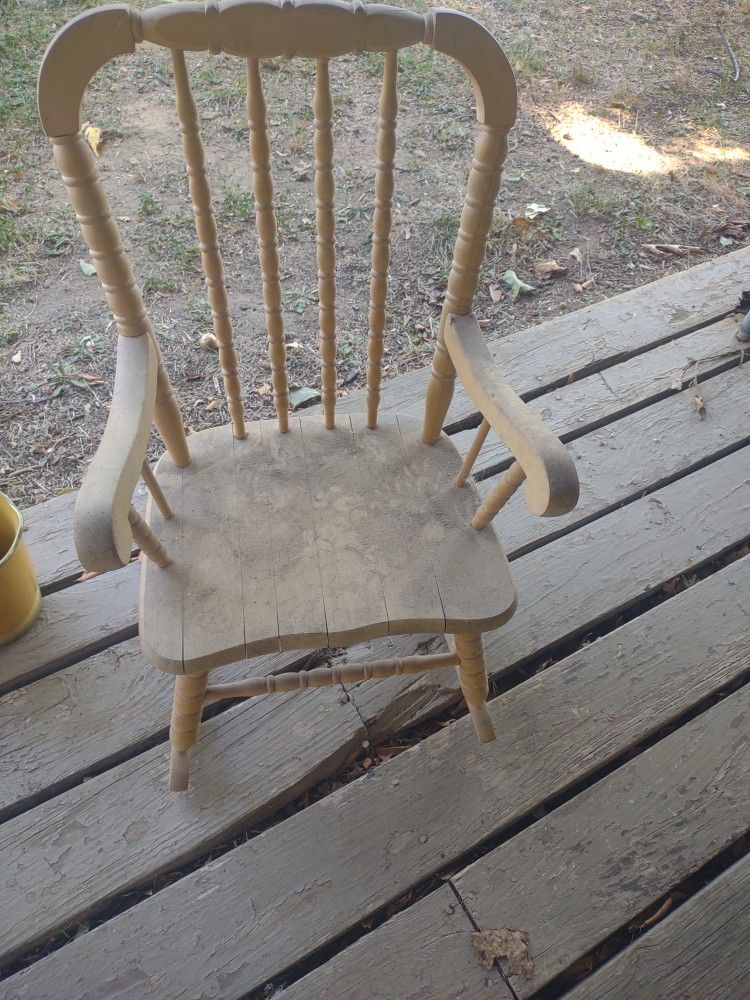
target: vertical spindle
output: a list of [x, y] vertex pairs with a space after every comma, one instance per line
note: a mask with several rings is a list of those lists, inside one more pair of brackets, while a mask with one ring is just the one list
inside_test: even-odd
[[336, 334], [335, 239], [332, 119], [333, 111], [327, 59], [318, 59], [317, 63], [314, 102], [314, 142], [318, 285], [322, 399], [325, 425], [328, 429], [335, 427], [336, 373]]

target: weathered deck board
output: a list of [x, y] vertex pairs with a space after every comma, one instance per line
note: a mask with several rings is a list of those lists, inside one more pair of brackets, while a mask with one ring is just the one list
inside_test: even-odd
[[[735, 447], [750, 442], [750, 429], [741, 418], [750, 396], [750, 367], [743, 366], [714, 377], [701, 384], [699, 392], [706, 408], [705, 419], [699, 419], [693, 391], [687, 390], [626, 416], [569, 443], [567, 447], [576, 464], [582, 491], [577, 506], [570, 514], [555, 518], [539, 518], [530, 512], [520, 492], [493, 522], [511, 559], [557, 536], [679, 476]], [[496, 481], [496, 476], [478, 482], [480, 496], [486, 496]]]
[[137, 631], [136, 607], [139, 566], [135, 561], [117, 572], [101, 576], [46, 597], [38, 619], [27, 633], [11, 645], [0, 648], [0, 695], [21, 682], [26, 682], [90, 655], [100, 649], [134, 636]]
[[480, 964], [470, 940], [473, 928], [450, 887], [443, 886], [392, 918], [323, 965], [274, 996], [281, 1000], [441, 1000], [513, 1000], [512, 994], [496, 969], [486, 970]]
[[[712, 577], [583, 649], [492, 702], [490, 709], [500, 741], [479, 747], [467, 718], [463, 719], [250, 841], [224, 855], [219, 862], [189, 875], [7, 981], [6, 996], [39, 1000], [55, 996], [62, 974], [72, 993], [91, 999], [110, 995], [116, 982], [118, 999], [187, 994], [197, 981], [216, 998], [238, 998], [322, 945], [549, 798], [603, 765], [745, 671], [747, 636], [741, 636], [731, 657], [732, 636], [720, 650], [708, 630], [698, 630], [683, 658], [671, 655], [693, 602], [707, 608], [719, 577]], [[724, 595], [711, 620], [723, 617], [736, 635], [738, 620], [748, 621], [737, 600]], [[236, 774], [223, 752], [216, 757], [217, 774], [237, 790]], [[633, 634], [634, 659], [616, 655]], [[653, 646], [662, 649], [663, 671], [653, 669]], [[195, 787], [206, 789], [209, 775], [204, 769]], [[747, 560], [733, 572], [747, 572]]]
[[[467, 927], [521, 929], [529, 933], [535, 977], [529, 981], [509, 976], [517, 997], [528, 997], [575, 960], [743, 832], [750, 817], [743, 763], [750, 753], [740, 726], [731, 727], [742, 715], [734, 695], [450, 879], [473, 920]], [[436, 920], [435, 906], [424, 907], [430, 896], [356, 942], [281, 993], [283, 1000], [323, 997], [333, 1000], [368, 994], [356, 992], [362, 970], [383, 969], [384, 957], [419, 924], [418, 952], [433, 956], [443, 945], [444, 924]], [[469, 932], [464, 932], [463, 949], [455, 948], [452, 976], [435, 978], [435, 997], [450, 997], [455, 984], [467, 982], [478, 965], [476, 955], [469, 955]], [[643, 992], [633, 990], [632, 981], [617, 995], [626, 1000], [654, 995], [646, 989], [653, 978], [638, 976]], [[402, 956], [396, 974], [405, 967], [405, 982], [411, 982], [412, 957]], [[585, 991], [583, 996], [610, 997], [610, 992]], [[402, 995], [389, 977], [390, 997]], [[667, 1000], [682, 995], [676, 991], [658, 995]], [[748, 706], [747, 690], [741, 704]]]
[[750, 854], [742, 859], [569, 993], [568, 1000], [630, 1000], [637, 996], [663, 1000], [717, 998], [739, 998], [746, 995], [750, 972]]
[[[588, 628], [649, 593], [668, 580], [744, 541], [750, 524], [750, 448], [746, 447], [653, 493], [576, 530], [513, 562], [513, 573], [520, 601], [516, 615], [501, 629], [485, 636], [489, 676], [498, 676], [523, 661]], [[458, 697], [454, 671], [440, 671], [411, 678], [393, 678], [346, 686], [376, 741], [423, 718], [427, 708], [432, 714], [440, 705], [438, 686], [443, 687], [443, 708]]]
[[[716, 855], [745, 833], [750, 825], [750, 798], [747, 794], [750, 748], [747, 732], [750, 715], [750, 688], [744, 687], [517, 836], [458, 875], [453, 881], [472, 918], [482, 929], [513, 926], [529, 933], [534, 975], [531, 981], [507, 974], [518, 997], [530, 997], [554, 977]], [[713, 617], [705, 625], [713, 628]]]
[[[141, 653], [136, 637], [9, 693], [0, 700], [0, 759], [13, 760], [13, 767], [0, 782], [0, 818], [33, 804], [35, 799], [62, 783], [72, 784], [82, 776], [134, 754], [155, 739], [166, 739], [175, 678], [154, 668]], [[266, 656], [221, 668], [214, 676], [224, 682], [265, 673], [275, 673], [305, 663], [306, 654], [283, 653]]]
[[167, 795], [168, 751], [160, 745], [5, 823], [0, 830], [0, 866], [3, 891], [0, 901], [0, 959], [4, 960], [96, 908], [108, 898], [208, 849], [245, 825], [267, 815], [339, 767], [366, 737], [354, 708], [336, 688], [308, 692], [306, 697], [253, 699], [230, 709], [201, 728], [200, 752], [193, 756], [191, 790], [185, 795]]
[[[515, 391], [525, 397], [597, 370], [696, 328], [714, 322], [734, 309], [747, 282], [747, 274], [750, 267], [750, 246], [731, 254], [656, 281], [564, 316], [558, 317], [490, 344], [490, 351]], [[381, 413], [390, 410], [421, 415], [430, 368], [395, 377], [383, 385], [381, 397]], [[476, 413], [476, 408], [463, 391], [458, 382], [446, 424], [448, 429]], [[357, 393], [336, 402], [341, 413], [361, 410], [361, 399]]]
[[[738, 366], [743, 358], [750, 355], [735, 338], [737, 326], [736, 319], [731, 317], [616, 365], [608, 370], [568, 384], [529, 402], [529, 408], [543, 418], [551, 429], [564, 440], [675, 393], [692, 382], [696, 372], [694, 359], [705, 358], [697, 369], [701, 378]], [[475, 474], [480, 475], [510, 462], [511, 455], [503, 443], [491, 431], [474, 467]], [[473, 440], [475, 432], [467, 429], [454, 435], [453, 442], [461, 454], [465, 454]]]

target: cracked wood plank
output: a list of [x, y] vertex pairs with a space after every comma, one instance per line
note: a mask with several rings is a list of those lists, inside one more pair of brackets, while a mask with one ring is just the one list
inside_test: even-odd
[[[719, 577], [712, 577], [560, 662], [489, 704], [500, 740], [479, 746], [468, 719], [464, 718], [197, 871], [188, 875], [5, 982], [5, 996], [20, 1000], [57, 999], [62, 976], [70, 992], [94, 1000], [117, 993], [118, 999], [189, 995], [197, 981], [217, 1000], [237, 1000], [320, 948], [420, 882], [444, 868], [487, 837], [494, 836], [550, 798], [588, 776], [746, 671], [746, 635], [735, 644], [733, 656], [713, 642], [713, 630], [697, 628], [683, 656], [675, 657], [673, 640], [662, 671], [653, 669], [652, 642], [671, 628], [683, 630], [693, 601], [709, 606]], [[217, 781], [238, 785], [223, 753], [217, 756]], [[738, 597], [722, 601], [720, 612], [732, 618], [742, 615]], [[194, 785], [209, 795], [205, 772]], [[747, 573], [747, 560], [734, 571]], [[244, 767], [254, 755], [243, 753]]]
[[694, 896], [565, 996], [571, 1000], [632, 1000], [633, 996], [653, 997], [657, 1000], [671, 1000], [675, 998], [740, 997], [746, 994], [750, 973], [750, 854], [744, 857]]
[[0, 959], [5, 961], [102, 907], [109, 898], [154, 879], [159, 873], [186, 863], [250, 824], [257, 822], [341, 767], [349, 755], [361, 746], [365, 733], [355, 709], [336, 687], [307, 692], [305, 697], [266, 697], [251, 699], [204, 723], [192, 765], [194, 774], [189, 793], [168, 794], [168, 748], [161, 744], [6, 822], [0, 829], [0, 867], [3, 892], [0, 901]]
[[314, 997], [329, 1000], [393, 1000], [398, 997], [413, 1000], [514, 1000], [497, 969], [486, 970], [481, 966], [471, 942], [473, 928], [450, 886], [443, 886], [396, 915], [339, 953], [335, 957], [274, 996], [279, 1000], [309, 1000]]
[[[452, 881], [478, 927], [520, 927], [529, 934], [534, 973], [529, 980], [511, 974], [506, 963], [500, 962], [518, 998], [530, 997], [585, 954], [742, 836], [750, 825], [750, 800], [746, 794], [750, 755], [747, 733], [750, 716], [750, 690], [747, 686], [704, 713], [460, 873]], [[720, 644], [727, 644], [727, 627], [739, 637], [731, 640], [736, 665], [739, 641], [750, 641], [750, 618], [744, 617], [744, 629], [726, 616], [721, 620], [714, 606], [713, 615], [699, 619], [709, 633], [716, 628]], [[627, 997], [650, 996], [646, 976], [639, 991], [629, 979]], [[657, 636], [658, 656], [652, 669], [662, 671], [665, 652]], [[683, 992], [677, 990], [660, 995], [678, 998]]]

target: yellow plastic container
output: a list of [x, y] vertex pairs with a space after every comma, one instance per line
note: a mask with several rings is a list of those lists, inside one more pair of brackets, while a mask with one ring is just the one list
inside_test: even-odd
[[41, 607], [41, 594], [23, 536], [23, 521], [21, 513], [4, 493], [0, 492], [0, 645], [6, 644], [17, 638], [27, 630], [34, 621]]

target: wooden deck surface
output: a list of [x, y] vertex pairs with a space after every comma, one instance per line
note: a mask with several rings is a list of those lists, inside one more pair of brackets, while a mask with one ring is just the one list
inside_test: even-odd
[[[563, 438], [577, 462], [583, 492], [577, 510], [562, 519], [534, 519], [518, 494], [495, 522], [513, 564], [520, 605], [509, 625], [487, 637], [496, 743], [479, 746], [459, 698], [454, 670], [213, 707], [203, 727], [186, 796], [167, 792], [167, 730], [172, 679], [146, 664], [135, 636], [139, 564], [81, 583], [72, 537], [73, 494], [29, 510], [26, 536], [46, 595], [42, 617], [24, 639], [0, 651], [0, 867], [0, 997], [10, 1000], [197, 999], [370, 1000], [558, 997], [662, 1000], [740, 997], [748, 985], [750, 774], [750, 375], [731, 314], [750, 277], [750, 248], [534, 328], [492, 346], [510, 380]], [[529, 979], [502, 957], [488, 970], [480, 964], [471, 933], [505, 929], [527, 933], [533, 973]], [[427, 375], [418, 371], [384, 386], [383, 409], [419, 413]], [[478, 418], [466, 396], [457, 391], [446, 428], [464, 452]], [[503, 445], [490, 439], [479, 465], [483, 494], [510, 462]], [[296, 650], [253, 660], [252, 674], [303, 666], [311, 657]], [[377, 640], [350, 653], [368, 658], [393, 646], [406, 653], [441, 638]], [[247, 675], [248, 663], [217, 672], [222, 680]], [[349, 396], [340, 409], [355, 413], [362, 401]]]

